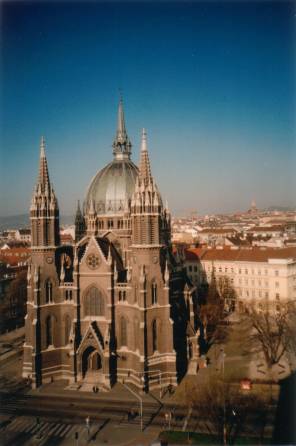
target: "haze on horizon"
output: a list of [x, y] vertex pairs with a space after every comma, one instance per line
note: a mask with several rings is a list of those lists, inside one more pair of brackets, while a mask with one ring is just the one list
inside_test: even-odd
[[295, 206], [296, 175], [295, 124], [295, 36], [296, 19], [295, 2], [255, 2], [105, 3], [98, 2], [82, 3], [5, 2], [1, 4], [2, 26], [1, 72], [2, 76], [1, 109], [1, 156], [0, 185], [1, 195], [0, 216], [28, 213], [32, 191], [38, 174], [40, 136], [45, 135], [50, 177], [57, 195], [62, 216], [75, 213], [77, 199], [84, 200], [87, 187], [95, 173], [112, 160], [112, 143], [115, 135], [119, 89], [122, 89], [127, 130], [133, 145], [132, 160], [138, 162], [141, 128], [146, 127], [153, 175], [173, 214], [178, 215], [195, 210], [200, 214], [240, 211], [248, 209], [253, 198], [261, 209], [272, 205]]

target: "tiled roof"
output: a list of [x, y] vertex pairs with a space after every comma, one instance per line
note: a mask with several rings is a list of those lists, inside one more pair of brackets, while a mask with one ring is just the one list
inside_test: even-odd
[[237, 230], [233, 228], [205, 228], [198, 232], [202, 234], [204, 233], [219, 234], [221, 234], [233, 233], [237, 232]]
[[296, 247], [278, 248], [265, 248], [255, 247], [250, 249], [231, 249], [227, 248], [221, 249], [208, 249], [201, 255], [200, 259], [203, 261], [214, 261], [218, 260], [225, 261], [265, 262], [269, 259], [287, 259], [292, 258], [296, 260]]
[[29, 257], [30, 257], [31, 253], [29, 248], [12, 248], [10, 249], [4, 249], [0, 251], [0, 260], [5, 263], [11, 265], [17, 265], [20, 263], [25, 263]]
[[268, 232], [281, 231], [284, 229], [282, 225], [273, 225], [271, 226], [256, 226], [252, 228], [248, 229], [248, 232]]
[[29, 235], [31, 234], [31, 230], [29, 229], [23, 228], [25, 229], [19, 229], [19, 233], [23, 235]]

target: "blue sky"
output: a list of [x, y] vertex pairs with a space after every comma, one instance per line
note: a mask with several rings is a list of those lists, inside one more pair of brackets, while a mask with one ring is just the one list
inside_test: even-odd
[[27, 212], [37, 175], [40, 137], [44, 133], [47, 143], [47, 155], [51, 178], [59, 200], [61, 214], [73, 214], [77, 199], [83, 200], [88, 184], [95, 173], [112, 159], [112, 143], [115, 133], [117, 107], [120, 88], [123, 92], [127, 130], [133, 145], [133, 161], [138, 161], [141, 128], [146, 127], [153, 174], [173, 213], [182, 214], [194, 209], [203, 214], [247, 209], [254, 198], [259, 207], [296, 204], [295, 105], [295, 37], [296, 15], [295, 2], [257, 2], [192, 2], [134, 3], [68, 2], [12, 2], [2, 3], [1, 96], [1, 144], [0, 215], [12, 215]]

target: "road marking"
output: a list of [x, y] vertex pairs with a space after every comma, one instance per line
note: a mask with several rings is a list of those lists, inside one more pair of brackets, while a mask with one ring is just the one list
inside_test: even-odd
[[47, 435], [54, 436], [56, 431], [62, 426], [64, 425], [60, 423], [55, 424], [57, 423], [50, 423], [52, 424], [51, 428], [48, 432]]
[[8, 427], [9, 427], [10, 431], [11, 430], [15, 429], [16, 425], [20, 424], [21, 422], [22, 424], [22, 419], [20, 418], [14, 418]]
[[65, 426], [65, 424], [61, 424], [59, 429], [56, 430], [54, 435], [56, 436], [60, 436], [60, 432], [62, 432]]
[[75, 434], [73, 433], [77, 431], [77, 429], [76, 425], [71, 425], [71, 429], [69, 430], [65, 436], [67, 438], [69, 438], [73, 435]]
[[52, 425], [52, 423], [47, 422], [45, 425], [39, 432], [42, 436], [47, 435], [47, 434], [50, 429]]
[[59, 434], [60, 437], [64, 437], [69, 430], [70, 430], [72, 425], [66, 425], [64, 430]]

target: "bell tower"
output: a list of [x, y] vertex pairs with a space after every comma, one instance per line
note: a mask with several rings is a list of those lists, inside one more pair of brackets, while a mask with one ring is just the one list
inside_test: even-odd
[[48, 171], [47, 161], [45, 153], [45, 141], [43, 137], [41, 138], [40, 151], [39, 174], [32, 198], [30, 209], [31, 230], [32, 238], [32, 249], [36, 248], [49, 247], [53, 248], [59, 245], [59, 210], [57, 200], [53, 188], [50, 183]]
[[[39, 175], [34, 191], [30, 208], [31, 232], [32, 236], [31, 247], [31, 262], [28, 266], [27, 285], [27, 314], [25, 318], [25, 336], [24, 353], [23, 376], [31, 378], [33, 387], [37, 387], [42, 384], [44, 374], [43, 370], [45, 365], [49, 360], [49, 352], [55, 352], [53, 325], [57, 318], [58, 308], [56, 304], [60, 302], [59, 283], [56, 266], [56, 253], [59, 243], [59, 212], [58, 203], [52, 186], [50, 182], [45, 151], [45, 141], [42, 136], [40, 148]], [[49, 306], [52, 307], [49, 313]]]
[[170, 269], [169, 258], [170, 242], [169, 238], [170, 230], [170, 218], [168, 210], [163, 207], [162, 200], [156, 184], [152, 176], [147, 146], [147, 137], [146, 132], [143, 128], [142, 135], [139, 172], [131, 202], [131, 228], [132, 232], [131, 241], [131, 280], [133, 288], [138, 291], [137, 299], [139, 307], [140, 329], [138, 336], [140, 347], [140, 353], [144, 363], [143, 368], [144, 386], [147, 390], [150, 384], [150, 379], [157, 370], [161, 373], [164, 383], [175, 385], [177, 377], [176, 368], [176, 353], [174, 349], [173, 328], [173, 321], [171, 317], [170, 290]]

